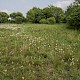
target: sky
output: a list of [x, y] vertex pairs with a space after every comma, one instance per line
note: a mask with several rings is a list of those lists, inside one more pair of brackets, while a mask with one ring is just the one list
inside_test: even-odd
[[10, 14], [12, 12], [17, 12], [17, 11], [21, 12], [25, 15], [29, 9], [31, 9], [33, 7], [38, 7], [43, 8], [48, 6], [49, 5], [53, 5], [61, 8], [65, 10], [66, 10], [67, 6], [71, 4], [71, 3], [75, 1], [73, 0], [0, 0], [0, 11], [9, 13]]

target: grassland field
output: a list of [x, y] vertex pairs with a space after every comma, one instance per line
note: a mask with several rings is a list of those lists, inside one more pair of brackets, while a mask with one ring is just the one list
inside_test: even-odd
[[65, 28], [69, 25], [65, 24], [57, 24], [53, 25], [41, 24], [0, 24], [0, 80], [80, 80], [80, 31], [69, 29]]

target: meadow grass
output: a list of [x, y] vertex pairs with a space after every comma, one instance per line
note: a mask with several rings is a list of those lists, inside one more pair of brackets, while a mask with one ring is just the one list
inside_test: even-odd
[[[20, 25], [16, 24], [1, 24], [0, 27], [0, 80], [80, 80], [80, 32], [76, 30], [72, 30], [65, 28], [69, 25], [63, 24], [48, 25], [46, 24], [24, 24]], [[3, 27], [3, 28], [1, 27], [2, 25]], [[15, 27], [16, 29], [13, 28]]]

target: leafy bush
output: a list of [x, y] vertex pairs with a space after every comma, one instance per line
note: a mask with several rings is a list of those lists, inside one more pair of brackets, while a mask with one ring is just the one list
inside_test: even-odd
[[38, 22], [42, 24], [47, 24], [47, 20], [46, 19], [42, 19]]
[[54, 17], [49, 17], [51, 18], [47, 18], [47, 20], [48, 24], [52, 24], [56, 23], [56, 21]]
[[15, 19], [15, 23], [20, 24], [23, 22], [23, 17], [17, 16]]

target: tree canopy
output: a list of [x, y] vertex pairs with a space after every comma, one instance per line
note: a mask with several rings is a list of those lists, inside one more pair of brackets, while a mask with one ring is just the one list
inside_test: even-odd
[[0, 23], [3, 23], [8, 22], [8, 18], [10, 17], [11, 18], [11, 22], [18, 23], [26, 22], [27, 20], [27, 22], [36, 23], [43, 23], [41, 24], [45, 23], [46, 24], [51, 23], [52, 24], [57, 23], [61, 23], [66, 21], [70, 26], [73, 26], [73, 28], [78, 28], [76, 29], [80, 28], [80, 0], [75, 0], [75, 2], [74, 2], [69, 6], [68, 7], [66, 11], [65, 10], [65, 15], [63, 9], [59, 8], [60, 7], [56, 7], [52, 5], [51, 5], [42, 9], [37, 7], [34, 7], [31, 9], [26, 13], [26, 17], [25, 18], [21, 12], [13, 12], [9, 15], [5, 12], [0, 12]]
[[39, 22], [41, 19], [42, 14], [42, 10], [40, 8], [34, 7], [27, 12], [27, 16], [26, 16], [29, 22], [35, 23], [39, 23]]
[[64, 17], [64, 11], [60, 8], [50, 5], [51, 6], [46, 7], [42, 9], [35, 7], [34, 7], [28, 11], [26, 15], [27, 15], [27, 18], [29, 22], [36, 23], [40, 23], [38, 22], [42, 19], [46, 19], [52, 17], [54, 17], [57, 23], [59, 23], [63, 21]]
[[21, 23], [25, 20], [25, 18], [21, 12], [14, 12], [10, 14], [10, 15], [12, 21], [10, 22]]
[[14, 19], [18, 16], [23, 17], [23, 14], [20, 12], [14, 12], [10, 14], [10, 17]]

